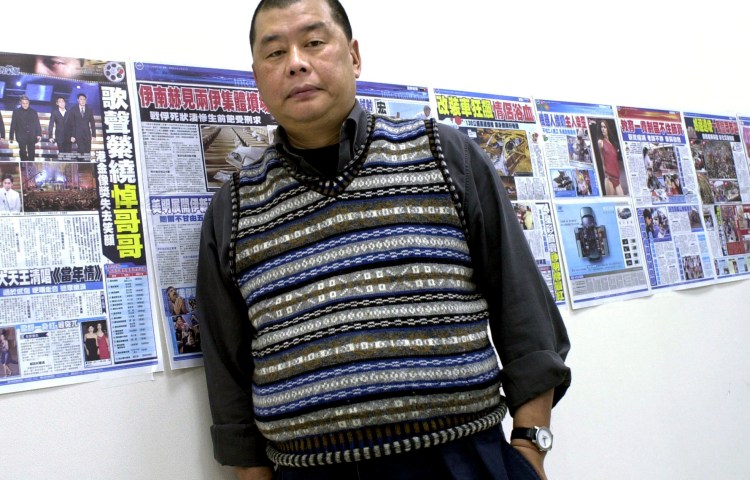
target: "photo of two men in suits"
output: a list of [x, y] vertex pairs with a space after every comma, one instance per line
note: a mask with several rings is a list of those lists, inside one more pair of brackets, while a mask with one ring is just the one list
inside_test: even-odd
[[84, 93], [78, 93], [78, 106], [66, 110], [66, 100], [60, 96], [56, 100], [56, 107], [51, 110], [48, 132], [57, 145], [59, 153], [71, 153], [75, 143], [78, 153], [90, 153], [92, 140], [96, 135], [94, 113], [92, 109], [86, 106], [87, 98]]

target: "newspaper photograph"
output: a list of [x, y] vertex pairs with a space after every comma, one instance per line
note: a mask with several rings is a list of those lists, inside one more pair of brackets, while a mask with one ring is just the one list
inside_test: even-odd
[[517, 201], [549, 200], [544, 169], [544, 158], [540, 143], [540, 134], [536, 120], [532, 101], [529, 98], [440, 89], [435, 88], [434, 93], [438, 121], [463, 131], [485, 151], [494, 165], [511, 200]]
[[622, 299], [646, 296], [651, 294], [646, 273], [646, 263], [633, 206], [628, 198], [616, 199], [591, 198], [560, 201], [555, 204], [555, 218], [562, 243], [563, 261], [569, 297], [573, 309], [588, 307]]
[[0, 215], [4, 228], [0, 230], [0, 338], [3, 370], [0, 374], [0, 394], [100, 379], [115, 375], [145, 373], [161, 370], [159, 331], [152, 311], [151, 268], [148, 259], [145, 219], [139, 168], [134, 145], [131, 101], [124, 62], [0, 52], [0, 171], [3, 186], [0, 196]]
[[567, 198], [600, 197], [604, 195], [628, 195], [628, 188], [618, 135], [615, 125], [613, 106], [606, 105], [536, 99], [535, 104], [542, 132], [542, 143], [547, 163], [547, 173], [553, 198]]
[[750, 239], [748, 229], [750, 225], [750, 174], [746, 155], [742, 140], [738, 118], [730, 116], [701, 113], [684, 113], [686, 128], [696, 172], [702, 206], [702, 214], [713, 260], [713, 273], [718, 281], [735, 280], [747, 278], [750, 273], [748, 266], [750, 262]]
[[202, 365], [200, 337], [200, 307], [195, 298], [196, 280], [200, 231], [204, 215], [214, 192], [245, 164], [257, 161], [273, 139], [276, 124], [259, 95], [251, 72], [136, 62], [133, 67], [138, 97], [141, 145], [149, 197], [149, 212], [160, 316], [169, 354], [170, 368], [177, 369]]

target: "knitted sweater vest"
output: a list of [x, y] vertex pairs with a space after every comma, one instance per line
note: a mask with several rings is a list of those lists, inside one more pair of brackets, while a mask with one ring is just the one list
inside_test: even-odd
[[304, 175], [274, 149], [269, 149], [258, 163], [244, 167], [235, 181], [235, 208], [239, 212], [234, 239], [234, 269], [238, 285], [247, 304], [249, 320], [257, 333], [253, 340], [254, 374], [253, 399], [257, 427], [269, 442], [268, 455], [277, 464], [293, 466], [327, 464], [361, 460], [444, 443], [497, 425], [504, 415], [497, 358], [488, 338], [488, 307], [473, 282], [471, 264], [460, 207], [442, 156], [434, 122], [368, 117], [368, 140], [340, 175], [332, 181]]

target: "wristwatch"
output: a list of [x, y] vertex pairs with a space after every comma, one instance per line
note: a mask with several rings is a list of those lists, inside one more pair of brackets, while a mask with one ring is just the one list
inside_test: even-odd
[[546, 452], [552, 449], [553, 441], [553, 436], [551, 430], [547, 427], [541, 427], [535, 426], [531, 428], [525, 428], [521, 427], [512, 429], [510, 439], [522, 439], [531, 441], [537, 448], [541, 452]]

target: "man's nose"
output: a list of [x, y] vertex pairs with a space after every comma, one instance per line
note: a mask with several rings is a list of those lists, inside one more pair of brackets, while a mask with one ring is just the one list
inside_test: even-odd
[[294, 75], [298, 73], [306, 73], [309, 69], [309, 64], [306, 57], [303, 49], [299, 47], [295, 46], [291, 48], [289, 56], [289, 63], [288, 70], [290, 75]]

